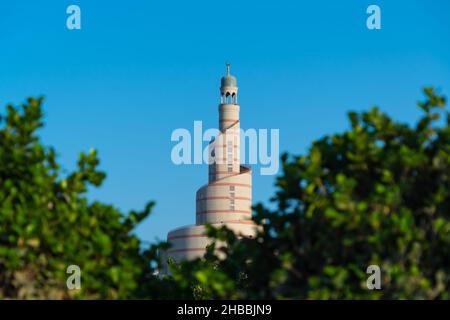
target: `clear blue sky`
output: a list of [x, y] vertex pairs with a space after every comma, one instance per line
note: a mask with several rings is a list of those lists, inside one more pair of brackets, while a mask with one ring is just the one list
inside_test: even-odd
[[[243, 128], [280, 128], [280, 149], [294, 153], [305, 152], [313, 139], [347, 129], [346, 111], [361, 110], [377, 105], [397, 119], [412, 123], [419, 116], [415, 104], [424, 85], [434, 84], [449, 96], [450, 90], [450, 0], [412, 1], [351, 0], [333, 1], [137, 1], [74, 0], [46, 1], [0, 1], [0, 109], [3, 114], [6, 103], [22, 103], [27, 96], [45, 95], [45, 128], [40, 132], [45, 144], [56, 146], [62, 164], [68, 170], [74, 169], [79, 152], [98, 148], [102, 167], [108, 175], [103, 187], [90, 193], [90, 198], [112, 203], [123, 210], [140, 209], [149, 199], [157, 202], [153, 215], [136, 231], [143, 240], [163, 239], [169, 229], [194, 222], [195, 192], [207, 179], [207, 166], [174, 166], [170, 159], [172, 129], [193, 127], [193, 120], [203, 120], [205, 127], [216, 127], [219, 83], [226, 61], [230, 61], [240, 89], [241, 119]], [[274, 177], [254, 173], [254, 202], [265, 201], [274, 194]], [[82, 30], [72, 32], [66, 28], [66, 7], [71, 4], [80, 5], [82, 12]], [[382, 30], [370, 32], [366, 27], [366, 9], [369, 4], [378, 4], [382, 11]]]

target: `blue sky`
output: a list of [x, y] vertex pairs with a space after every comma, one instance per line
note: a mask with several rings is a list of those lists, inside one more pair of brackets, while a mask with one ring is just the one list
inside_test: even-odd
[[[101, 167], [109, 175], [102, 188], [90, 191], [90, 198], [112, 203], [122, 210], [141, 209], [149, 199], [157, 202], [154, 212], [136, 231], [143, 240], [163, 239], [170, 228], [195, 223], [195, 191], [208, 180], [206, 165], [176, 166], [170, 160], [172, 130], [178, 128], [192, 129], [194, 120], [202, 120], [205, 128], [217, 127], [220, 77], [225, 73], [224, 62], [229, 61], [240, 88], [241, 120], [242, 128], [278, 128], [280, 132], [280, 149], [296, 154], [305, 152], [313, 139], [347, 129], [346, 111], [363, 110], [376, 105], [397, 119], [412, 123], [420, 113], [414, 106], [424, 85], [435, 85], [449, 96], [450, 88], [450, 2], [446, 0], [418, 1], [345, 0], [337, 1], [128, 1], [24, 1], [0, 1], [0, 112], [9, 103], [19, 104], [29, 96], [45, 95], [45, 128], [40, 132], [45, 144], [57, 147], [60, 161], [67, 170], [74, 169], [79, 152], [94, 147], [100, 151]], [[274, 194], [274, 176], [262, 176], [254, 172], [253, 202], [266, 201]], [[380, 5], [382, 15], [382, 30], [371, 31], [366, 28], [366, 8], [371, 4]], [[72, 4], [80, 5], [82, 15], [82, 30], [66, 29], [66, 7]]]

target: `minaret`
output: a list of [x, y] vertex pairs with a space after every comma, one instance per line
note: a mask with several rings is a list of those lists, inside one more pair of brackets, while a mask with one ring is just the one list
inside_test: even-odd
[[219, 112], [219, 135], [209, 144], [211, 159], [208, 169], [208, 183], [200, 188], [196, 194], [196, 225], [183, 227], [168, 232], [168, 240], [173, 246], [164, 254], [173, 258], [177, 261], [185, 259], [193, 259], [203, 255], [211, 241], [205, 234], [205, 224], [210, 224], [217, 227], [221, 225], [225, 225], [234, 231], [238, 236], [249, 237], [253, 236], [255, 232], [255, 225], [251, 218], [252, 188], [251, 168], [240, 164], [240, 119], [239, 115], [240, 107], [238, 103], [238, 90], [236, 78], [230, 74], [230, 65], [227, 63], [226, 74], [221, 80]]
[[238, 92], [237, 81], [230, 73], [230, 65], [227, 63], [227, 74], [221, 79], [219, 113], [219, 128], [221, 133], [217, 138], [215, 144], [215, 165], [210, 166], [209, 173], [209, 181], [213, 182], [222, 178], [233, 174], [240, 173], [240, 124], [238, 98]]
[[219, 113], [219, 127], [220, 133], [210, 145], [211, 152], [214, 156], [214, 161], [209, 166], [209, 184], [197, 191], [197, 215], [196, 220], [198, 224], [226, 222], [248, 220], [251, 218], [251, 169], [240, 165], [240, 117], [239, 115], [240, 107], [238, 103], [238, 90], [236, 78], [230, 74], [230, 65], [227, 63], [227, 74], [221, 79]]

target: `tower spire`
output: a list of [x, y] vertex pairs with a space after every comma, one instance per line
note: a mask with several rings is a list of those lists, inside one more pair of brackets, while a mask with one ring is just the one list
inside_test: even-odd
[[[219, 131], [215, 140], [211, 141], [208, 147], [208, 182], [196, 192], [196, 206], [195, 225], [174, 229], [168, 233], [167, 241], [173, 246], [162, 253], [163, 269], [161, 274], [170, 274], [166, 258], [170, 257], [175, 261], [190, 260], [203, 257], [212, 240], [208, 238], [205, 225], [209, 224], [226, 226], [239, 237], [254, 237], [256, 233], [256, 226], [252, 219], [252, 184], [251, 169], [240, 164], [241, 159], [240, 150], [240, 107], [237, 100], [238, 88], [236, 78], [230, 74], [230, 64], [226, 62], [227, 74], [221, 78], [219, 114]], [[220, 252], [218, 247], [215, 252]]]
[[226, 62], [226, 75], [222, 77], [221, 81], [221, 85], [220, 89], [221, 95], [220, 103], [223, 104], [237, 104], [237, 90], [238, 92], [237, 82], [235, 77], [231, 75], [230, 70], [230, 63]]

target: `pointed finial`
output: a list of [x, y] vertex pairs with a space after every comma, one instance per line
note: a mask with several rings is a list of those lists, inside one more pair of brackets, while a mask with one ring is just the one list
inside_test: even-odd
[[227, 72], [227, 76], [231, 75], [230, 74], [230, 63], [226, 63]]

